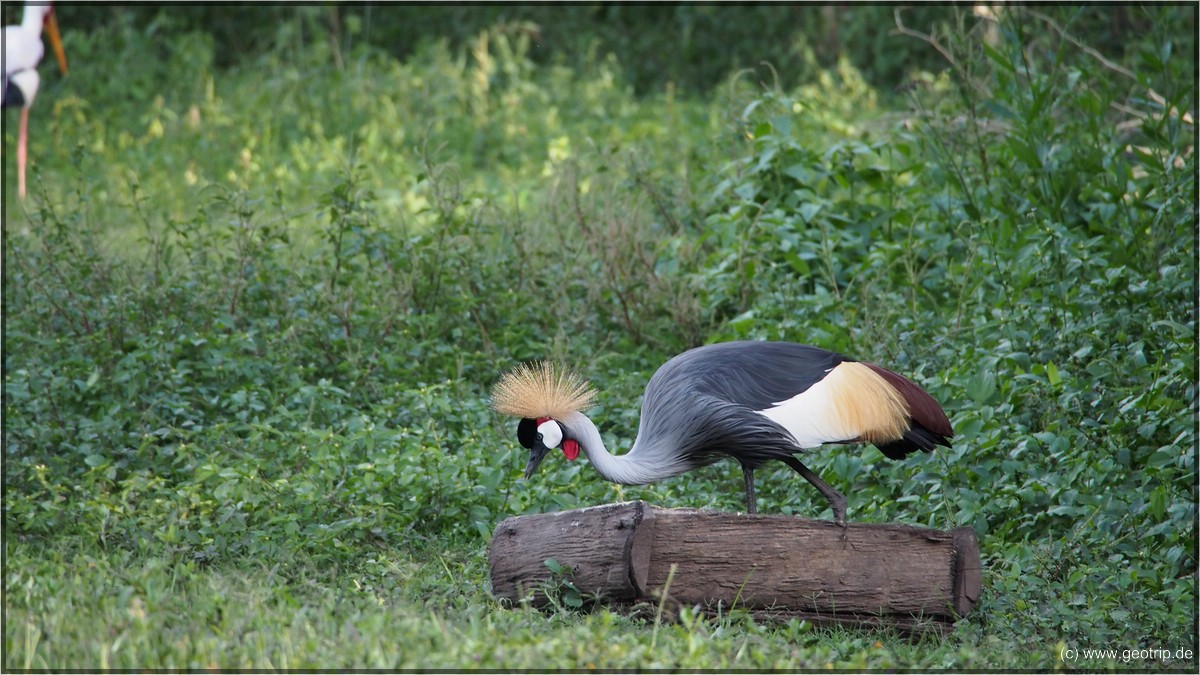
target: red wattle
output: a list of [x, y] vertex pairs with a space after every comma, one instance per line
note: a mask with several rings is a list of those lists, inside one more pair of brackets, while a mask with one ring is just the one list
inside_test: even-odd
[[567, 459], [572, 461], [578, 458], [580, 451], [579, 443], [573, 439], [565, 439], [562, 444], [563, 452]]

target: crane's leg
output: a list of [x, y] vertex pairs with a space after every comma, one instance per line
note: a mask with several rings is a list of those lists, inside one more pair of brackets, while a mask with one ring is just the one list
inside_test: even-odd
[[846, 500], [844, 496], [824, 481], [815, 473], [793, 456], [781, 458], [781, 460], [796, 471], [821, 492], [830, 503], [835, 517], [835, 522], [840, 525], [845, 526]]
[[21, 113], [18, 146], [18, 190], [20, 199], [26, 197], [26, 173], [27, 151], [28, 121], [29, 111], [29, 107], [23, 107]]
[[744, 475], [748, 510], [748, 514], [756, 514], [756, 499], [754, 486], [753, 469], [748, 466], [744, 465], [742, 467]]

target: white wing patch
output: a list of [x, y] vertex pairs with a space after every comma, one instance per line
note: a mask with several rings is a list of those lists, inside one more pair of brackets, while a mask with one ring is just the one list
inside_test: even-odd
[[799, 395], [776, 403], [773, 407], [758, 412], [786, 429], [801, 448], [813, 448], [825, 444], [859, 439], [871, 442], [885, 442], [901, 438], [908, 425], [908, 407], [902, 396], [881, 377], [862, 364], [854, 362], [845, 362], [832, 369], [827, 376]]
[[848, 428], [837, 413], [833, 395], [834, 385], [828, 376], [802, 393], [790, 399], [776, 403], [774, 407], [758, 412], [786, 429], [794, 438], [801, 448], [811, 448], [818, 447], [824, 443], [853, 438], [858, 435], [856, 431]]

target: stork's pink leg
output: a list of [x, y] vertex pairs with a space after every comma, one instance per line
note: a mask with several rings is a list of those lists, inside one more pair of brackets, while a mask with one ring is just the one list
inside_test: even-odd
[[18, 148], [18, 176], [19, 196], [23, 199], [26, 195], [26, 174], [27, 152], [28, 121], [29, 111], [28, 106], [22, 109], [20, 124]]

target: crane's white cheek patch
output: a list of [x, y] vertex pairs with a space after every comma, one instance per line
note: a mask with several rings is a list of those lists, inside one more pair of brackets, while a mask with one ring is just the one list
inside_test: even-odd
[[562, 447], [564, 454], [568, 460], [573, 461], [577, 459], [580, 453], [580, 447], [578, 442], [573, 439], [565, 439]]
[[542, 441], [546, 448], [553, 448], [558, 447], [563, 438], [563, 432], [558, 422], [552, 419], [546, 418], [547, 421], [540, 423], [536, 431], [542, 436]]
[[854, 427], [839, 408], [837, 377], [827, 377], [801, 394], [776, 404], [772, 407], [758, 412], [786, 429], [793, 436], [800, 447], [811, 448], [827, 443], [850, 440], [858, 436], [861, 430]]

